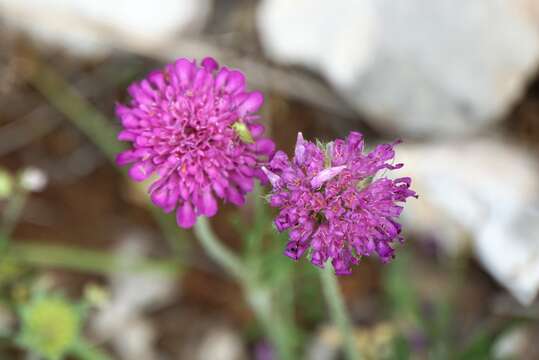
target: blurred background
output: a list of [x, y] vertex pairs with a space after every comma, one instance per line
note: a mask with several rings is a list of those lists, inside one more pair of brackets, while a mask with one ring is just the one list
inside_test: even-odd
[[[270, 0], [248, 1], [174, 0], [145, 1], [135, 0], [0, 0], [0, 236], [0, 359], [39, 359], [30, 353], [40, 346], [60, 354], [68, 333], [70, 315], [81, 325], [73, 358], [139, 360], [182, 359], [277, 359], [274, 350], [246, 303], [237, 284], [202, 252], [189, 232], [180, 231], [171, 218], [150, 207], [143, 188], [132, 184], [110, 160], [123, 146], [116, 141], [115, 102], [126, 100], [126, 85], [178, 57], [200, 58], [210, 56], [247, 74], [250, 88], [264, 91], [263, 120], [280, 148], [290, 153], [299, 130], [309, 139], [331, 140], [353, 130], [364, 132], [370, 145], [402, 138], [397, 153], [421, 198], [409, 202], [403, 217], [407, 241], [392, 264], [382, 266], [376, 258], [363, 260], [352, 276], [339, 279], [365, 359], [539, 359], [539, 303], [535, 300], [539, 285], [539, 178], [537, 156], [539, 144], [539, 0]], [[212, 222], [224, 241], [248, 259], [253, 242], [261, 241], [264, 251], [255, 259], [266, 282], [279, 290], [290, 311], [287, 317], [298, 359], [339, 359], [341, 339], [328, 318], [316, 272], [305, 260], [295, 264], [281, 255], [286, 239], [271, 230], [272, 211], [250, 204], [238, 213], [227, 207]], [[35, 338], [40, 318], [57, 319], [61, 335], [42, 345]], [[61, 314], [48, 311], [29, 320], [39, 309], [39, 299], [58, 300]]]

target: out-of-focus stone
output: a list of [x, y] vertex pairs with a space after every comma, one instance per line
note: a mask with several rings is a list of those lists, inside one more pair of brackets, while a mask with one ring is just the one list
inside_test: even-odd
[[505, 287], [523, 304], [531, 304], [539, 289], [539, 172], [533, 156], [514, 146], [494, 139], [482, 139], [465, 142], [419, 145], [401, 145], [398, 149], [398, 161], [406, 164], [395, 176], [407, 175], [413, 177], [413, 187], [419, 194], [419, 200], [408, 202], [403, 217], [410, 230], [432, 235], [450, 252], [458, 251], [465, 246], [471, 246], [480, 261], [491, 275]]
[[[354, 334], [357, 345], [363, 359], [387, 359], [392, 358], [392, 349], [391, 345], [394, 340], [395, 328], [390, 323], [380, 323], [370, 327], [362, 327], [354, 329]], [[322, 326], [319, 330], [308, 347], [306, 358], [310, 360], [333, 360], [338, 357], [339, 349], [343, 347], [343, 339], [338, 329], [332, 326]]]
[[[175, 286], [174, 279], [159, 273], [134, 273], [128, 271], [112, 275], [110, 279], [111, 285], [111, 299], [100, 306], [99, 310], [91, 320], [91, 327], [95, 337], [100, 341], [111, 343], [121, 359], [129, 360], [134, 359], [156, 360], [160, 358], [155, 346], [157, 338], [157, 332], [151, 321], [143, 314], [149, 309], [154, 309], [169, 301], [174, 293]], [[117, 250], [117, 254], [121, 254], [122, 264], [117, 264], [127, 268], [142, 257], [147, 251], [147, 237], [142, 233], [134, 232], [128, 234], [125, 240]]]
[[345, 0], [334, 2], [319, 0], [263, 0], [258, 12], [258, 24], [263, 45], [269, 55], [277, 61], [306, 65], [323, 73], [328, 79], [357, 110], [365, 114], [372, 125], [387, 132], [415, 136], [458, 135], [470, 133], [496, 122], [519, 97], [527, 81], [536, 69], [539, 58], [539, 3], [533, 0], [496, 1], [482, 0], [402, 0]]
[[245, 360], [247, 357], [240, 335], [236, 332], [229, 328], [223, 327], [218, 327], [211, 330], [202, 340], [198, 354], [198, 360]]
[[48, 180], [47, 174], [42, 170], [38, 168], [34, 167], [28, 167], [21, 172], [19, 182], [21, 187], [27, 191], [34, 192], [39, 192], [43, 190], [47, 186]]
[[259, 7], [257, 14], [257, 21], [263, 45], [270, 56], [277, 60], [289, 63], [301, 64], [320, 71], [331, 80], [339, 84], [353, 85], [354, 80], [364, 73], [372, 60], [376, 39], [376, 19], [371, 1], [342, 0], [333, 2], [321, 0], [297, 0], [293, 1], [281, 0], [264, 0]]
[[523, 326], [519, 327], [516, 327], [509, 330], [502, 334], [497, 340], [493, 346], [493, 356], [495, 360], [512, 359], [526, 358], [525, 352], [526, 344], [530, 334], [530, 329]]
[[126, 47], [139, 47], [145, 44], [159, 43], [170, 39], [185, 31], [197, 31], [202, 28], [210, 12], [211, 0], [161, 0], [157, 3], [143, 0], [117, 0], [113, 1], [99, 0], [0, 0], [0, 16], [5, 22], [26, 32], [38, 40], [50, 44], [63, 46], [68, 50], [80, 55], [92, 56], [106, 54], [113, 46], [120, 47], [124, 44], [130, 44]]

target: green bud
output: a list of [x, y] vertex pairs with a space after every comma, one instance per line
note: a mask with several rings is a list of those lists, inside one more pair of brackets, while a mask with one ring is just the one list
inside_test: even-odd
[[82, 321], [82, 312], [81, 307], [71, 303], [61, 296], [55, 295], [38, 295], [28, 303], [22, 305], [20, 310], [21, 322], [21, 329], [17, 339], [18, 344], [35, 354], [47, 360], [58, 360], [63, 358], [75, 345], [79, 337]]
[[254, 140], [248, 128], [244, 123], [237, 121], [232, 126], [232, 127], [243, 142], [250, 144], [254, 143]]

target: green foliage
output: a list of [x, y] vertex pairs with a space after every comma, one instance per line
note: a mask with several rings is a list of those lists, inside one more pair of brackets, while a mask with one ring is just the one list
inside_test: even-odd
[[[493, 357], [493, 347], [501, 335], [515, 324], [516, 319], [510, 319], [494, 326], [480, 326], [478, 332], [473, 336], [462, 346], [455, 335], [459, 325], [456, 304], [467, 270], [465, 257], [458, 257], [447, 259], [443, 266], [448, 279], [447, 288], [432, 299], [420, 298], [411, 269], [416, 260], [413, 249], [401, 249], [398, 256], [389, 266], [385, 267], [383, 282], [387, 301], [387, 307], [393, 322], [397, 323], [402, 333], [395, 338], [393, 345], [394, 359], [409, 359], [417, 356], [405, 334], [419, 333], [425, 336], [425, 346], [424, 353], [428, 358], [437, 359], [474, 360], [489, 359]], [[423, 312], [421, 304], [428, 304], [432, 311]]]
[[493, 355], [492, 351], [495, 344], [500, 337], [512, 329], [522, 321], [515, 319], [509, 319], [495, 326], [482, 326], [470, 339], [462, 351], [461, 350], [455, 358], [457, 360], [485, 360], [492, 359]]
[[12, 177], [9, 173], [3, 169], [0, 168], [0, 200], [8, 198], [11, 194], [13, 190], [14, 182]]
[[457, 360], [488, 360], [492, 358], [492, 348], [496, 337], [486, 333], [479, 336], [472, 341], [467, 348], [458, 355]]
[[397, 336], [393, 339], [393, 343], [392, 360], [407, 360], [411, 358], [411, 351], [409, 343], [407, 339], [402, 336]]
[[9, 252], [4, 252], [0, 258], [0, 289], [7, 285], [9, 285], [19, 278], [28, 270], [18, 262], [16, 258]]
[[408, 324], [414, 326], [418, 326], [421, 320], [420, 311], [419, 297], [408, 270], [412, 259], [410, 254], [403, 249], [393, 262], [385, 268], [383, 282], [389, 309], [393, 317], [398, 321], [403, 321]]

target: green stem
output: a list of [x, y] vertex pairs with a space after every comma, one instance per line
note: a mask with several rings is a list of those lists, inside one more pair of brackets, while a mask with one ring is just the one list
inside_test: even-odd
[[26, 203], [27, 197], [27, 192], [23, 189], [17, 189], [9, 200], [3, 215], [2, 220], [0, 231], [0, 250], [4, 249], [8, 244], [11, 236], [17, 224], [23, 209]]
[[285, 324], [274, 309], [274, 303], [270, 289], [259, 285], [257, 282], [256, 271], [254, 275], [247, 269], [239, 257], [238, 257], [222, 244], [212, 230], [206, 217], [199, 217], [194, 228], [194, 232], [204, 249], [211, 258], [224, 268], [240, 282], [245, 293], [248, 303], [270, 338], [278, 353], [281, 360], [290, 360], [294, 358], [291, 349], [289, 336], [285, 328]]
[[329, 307], [330, 313], [333, 320], [338, 328], [344, 343], [344, 348], [346, 356], [348, 360], [356, 360], [360, 359], [360, 355], [359, 348], [355, 340], [352, 328], [345, 306], [333, 267], [329, 261], [325, 267], [325, 269], [320, 271], [321, 282], [324, 295]]
[[207, 218], [200, 216], [197, 220], [194, 230], [196, 236], [207, 253], [208, 255], [232, 275], [242, 282], [244, 282], [247, 273], [239, 257], [238, 257], [220, 242], [212, 230]]
[[10, 250], [17, 260], [30, 266], [47, 267], [68, 268], [67, 269], [98, 274], [108, 274], [128, 271], [139, 272], [156, 272], [164, 274], [172, 275], [178, 272], [178, 266], [176, 262], [156, 260], [135, 260], [130, 264], [126, 264], [116, 255], [96, 250], [89, 250], [71, 246], [29, 243], [23, 243], [19, 242], [10, 244]]
[[283, 314], [277, 311], [275, 307], [277, 301], [272, 298], [272, 291], [267, 288], [258, 286], [255, 284], [250, 284], [245, 287], [248, 302], [255, 313], [263, 328], [278, 353], [278, 359], [283, 360], [291, 360], [297, 358], [293, 352], [293, 347], [290, 329], [283, 318]]
[[265, 201], [261, 199], [262, 193], [260, 184], [256, 184], [253, 190], [249, 196], [248, 206], [253, 207], [248, 210], [253, 210], [254, 214], [252, 230], [246, 233], [244, 256], [244, 258], [256, 264], [248, 264], [251, 266], [256, 266], [260, 260], [260, 255], [262, 255], [262, 250], [263, 238], [268, 227], [267, 225], [270, 218], [266, 211], [267, 211]]
[[107, 118], [98, 111], [73, 87], [69, 84], [51, 67], [42, 62], [37, 61], [30, 64], [28, 80], [41, 94], [45, 96], [50, 103], [61, 112], [91, 139], [113, 163], [116, 155], [116, 154], [124, 150], [124, 146], [116, 139], [118, 128], [110, 123]]

